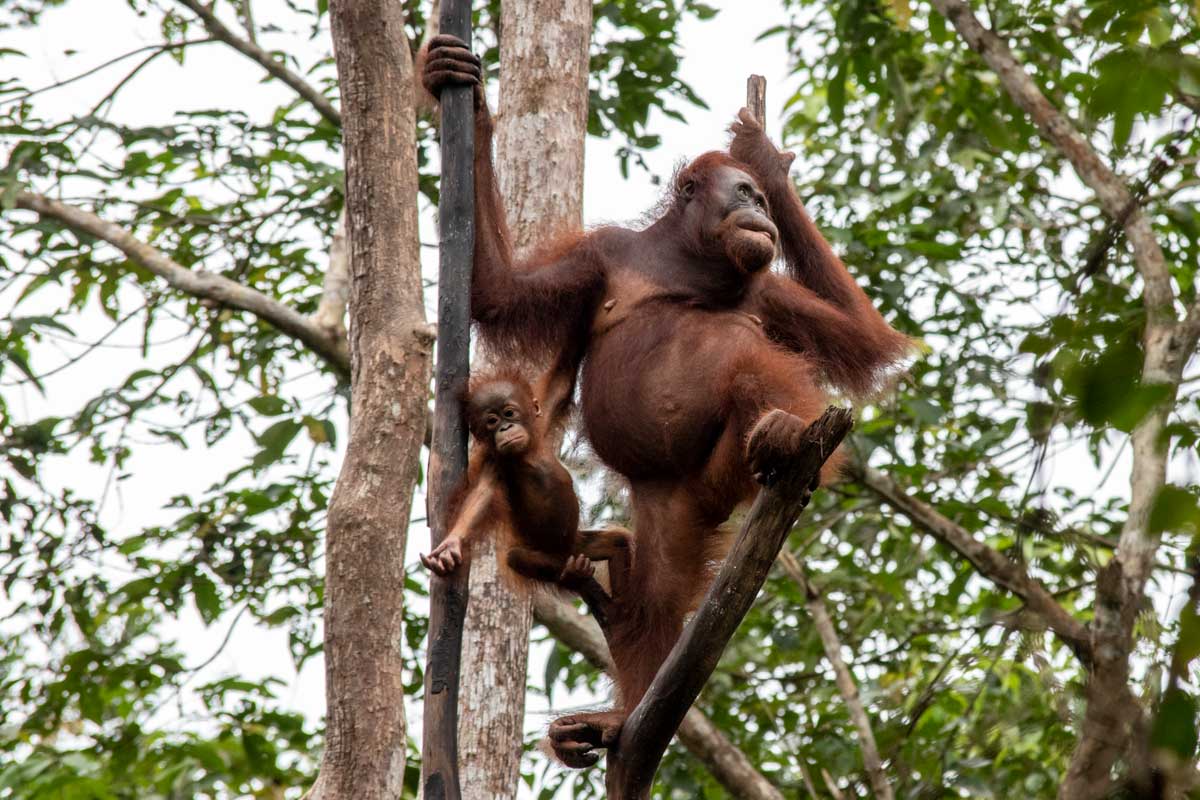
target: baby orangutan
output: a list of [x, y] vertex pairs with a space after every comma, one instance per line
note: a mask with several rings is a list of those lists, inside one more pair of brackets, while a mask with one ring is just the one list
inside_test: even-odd
[[556, 455], [555, 437], [548, 434], [562, 421], [568, 407], [573, 376], [551, 373], [540, 382], [547, 412], [524, 377], [511, 373], [499, 373], [475, 380], [466, 400], [467, 425], [476, 443], [469, 463], [465, 495], [461, 497], [450, 533], [428, 556], [421, 556], [422, 563], [437, 575], [448, 575], [463, 561], [465, 549], [491, 518], [512, 534], [505, 560], [512, 572], [531, 581], [554, 584], [584, 597], [603, 626], [607, 621], [610, 598], [594, 579], [593, 560], [608, 560], [610, 584], [614, 595], [619, 594], [629, 571], [631, 536], [625, 529], [579, 530], [580, 507], [570, 475]]

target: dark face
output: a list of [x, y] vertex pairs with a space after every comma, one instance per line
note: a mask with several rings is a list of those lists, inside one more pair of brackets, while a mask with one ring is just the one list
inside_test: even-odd
[[491, 445], [498, 454], [508, 456], [524, 454], [532, 444], [531, 423], [536, 411], [534, 400], [526, 388], [508, 381], [496, 381], [486, 384], [473, 392], [468, 402], [468, 414], [469, 426], [473, 435], [486, 445]]
[[733, 166], [721, 165], [712, 171], [703, 189], [683, 187], [684, 196], [689, 198], [686, 213], [689, 225], [707, 249], [712, 249], [725, 256], [743, 273], [750, 274], [768, 266], [775, 257], [778, 230], [770, 218], [765, 196], [751, 175]]

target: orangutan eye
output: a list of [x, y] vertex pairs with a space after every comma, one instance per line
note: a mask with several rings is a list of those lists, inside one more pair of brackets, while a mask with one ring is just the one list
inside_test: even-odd
[[748, 185], [744, 184], [737, 185], [737, 193], [740, 198], [744, 199], [748, 199], [750, 196], [750, 189]]
[[499, 420], [498, 416], [494, 414], [489, 414], [486, 419], [486, 423], [489, 427], [493, 427], [498, 424]]
[[503, 413], [505, 418], [511, 420], [516, 418], [516, 410], [512, 408], [506, 408]]

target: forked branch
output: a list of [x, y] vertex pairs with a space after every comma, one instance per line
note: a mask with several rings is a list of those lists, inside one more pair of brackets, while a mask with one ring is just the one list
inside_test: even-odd
[[805, 448], [776, 483], [761, 490], [747, 516], [731, 552], [698, 611], [659, 670], [654, 682], [623, 726], [617, 747], [610, 751], [607, 780], [609, 800], [640, 800], [648, 797], [651, 784], [666, 747], [715, 668], [722, 652], [754, 601], [795, 522], [811, 498], [811, 488], [821, 468], [852, 427], [851, 410], [831, 407], [805, 431]]

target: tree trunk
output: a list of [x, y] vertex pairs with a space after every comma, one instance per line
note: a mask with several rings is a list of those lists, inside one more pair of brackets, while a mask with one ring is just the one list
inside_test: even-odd
[[[520, 252], [581, 225], [584, 146], [586, 136], [591, 3], [580, 0], [512, 0], [503, 4], [500, 50], [501, 69], [499, 113], [496, 126], [498, 174], [515, 248]], [[463, 797], [510, 800], [516, 796], [522, 748], [529, 630], [531, 619], [531, 598], [512, 592], [499, 577], [494, 547], [480, 546], [473, 554], [461, 684], [459, 745]]]
[[352, 386], [350, 438], [345, 460], [329, 509], [327, 526], [325, 616], [327, 711], [326, 745], [319, 777], [310, 796], [324, 800], [394, 800], [401, 796], [406, 750], [401, 651], [405, 540], [425, 423], [433, 337], [423, 312], [417, 228], [417, 176], [412, 84], [413, 68], [399, 4], [378, 0], [335, 0], [331, 5], [332, 30], [343, 106], [351, 282], [349, 301]]

